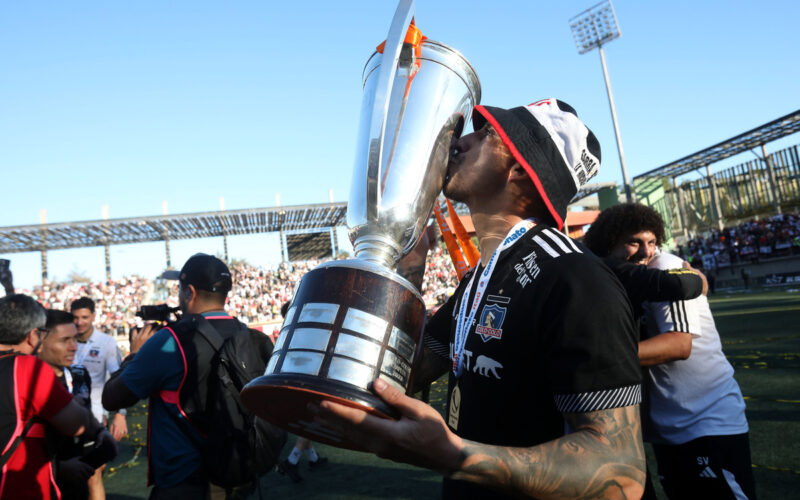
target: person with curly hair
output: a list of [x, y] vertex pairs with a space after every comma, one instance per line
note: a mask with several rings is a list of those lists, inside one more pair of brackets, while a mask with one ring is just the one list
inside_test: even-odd
[[592, 224], [584, 239], [584, 243], [598, 256], [607, 257], [624, 240], [631, 248], [635, 245], [636, 251], [630, 253], [624, 260], [638, 264], [652, 257], [656, 247], [660, 247], [666, 239], [663, 220], [656, 210], [644, 205], [633, 203], [623, 203], [604, 209]]
[[623, 285], [633, 307], [635, 318], [642, 317], [644, 301], [666, 301], [689, 300], [696, 298], [702, 293], [707, 294], [708, 286], [704, 275], [694, 269], [687, 263], [677, 269], [664, 270], [650, 269], [645, 266], [653, 256], [656, 248], [661, 246], [665, 239], [664, 225], [660, 215], [652, 208], [644, 205], [632, 203], [625, 203], [612, 206], [604, 210], [591, 225], [584, 238], [584, 244], [597, 255], [603, 258], [604, 262], [614, 273]]
[[[750, 457], [750, 449], [745, 404], [732, 367], [725, 357], [706, 297], [701, 295], [693, 300], [672, 300], [645, 303], [646, 320], [639, 345], [640, 364], [648, 369], [644, 378], [645, 410], [642, 417], [645, 441], [653, 444], [661, 483], [670, 499], [697, 498], [756, 499]], [[639, 204], [620, 204], [604, 210], [587, 233], [586, 243], [589, 248], [606, 258], [657, 270], [679, 269], [685, 262], [677, 256], [658, 250], [665, 239], [663, 220], [655, 209]]]

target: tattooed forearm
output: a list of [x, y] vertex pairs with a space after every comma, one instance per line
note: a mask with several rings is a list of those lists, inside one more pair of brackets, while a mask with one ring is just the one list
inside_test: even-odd
[[546, 499], [624, 499], [641, 497], [645, 475], [645, 461], [638, 405], [582, 414], [563, 414], [566, 420], [574, 432], [556, 440], [529, 448], [517, 448], [485, 445], [466, 441], [463, 450], [464, 461], [461, 469], [453, 474], [452, 478], [479, 482], [520, 495]]
[[423, 389], [432, 382], [438, 379], [447, 372], [449, 365], [448, 360], [439, 356], [425, 347], [422, 348], [418, 358], [415, 362], [412, 393], [415, 393]]

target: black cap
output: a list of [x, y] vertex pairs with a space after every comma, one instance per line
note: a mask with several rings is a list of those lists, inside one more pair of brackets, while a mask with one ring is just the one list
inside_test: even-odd
[[173, 270], [165, 271], [161, 276], [162, 279], [174, 280], [179, 280], [182, 285], [192, 285], [199, 290], [203, 290], [218, 293], [228, 293], [232, 287], [232, 281], [231, 274], [226, 264], [217, 257], [202, 253], [198, 253], [189, 258], [184, 265], [180, 272]]

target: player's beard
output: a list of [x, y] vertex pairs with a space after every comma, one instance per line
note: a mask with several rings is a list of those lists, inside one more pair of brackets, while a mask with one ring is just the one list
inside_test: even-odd
[[444, 180], [442, 192], [448, 198], [454, 201], [461, 202], [465, 202], [465, 194], [463, 189], [459, 189], [459, 180], [458, 176], [459, 170], [463, 165], [463, 156], [451, 156], [448, 165], [447, 172]]

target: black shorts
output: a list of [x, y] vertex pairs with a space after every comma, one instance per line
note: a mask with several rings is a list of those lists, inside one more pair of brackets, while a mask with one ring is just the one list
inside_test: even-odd
[[653, 445], [658, 466], [658, 475], [663, 488], [670, 499], [743, 499], [752, 500], [756, 499], [751, 463], [749, 437], [746, 433], [738, 435], [702, 437], [681, 445]]

